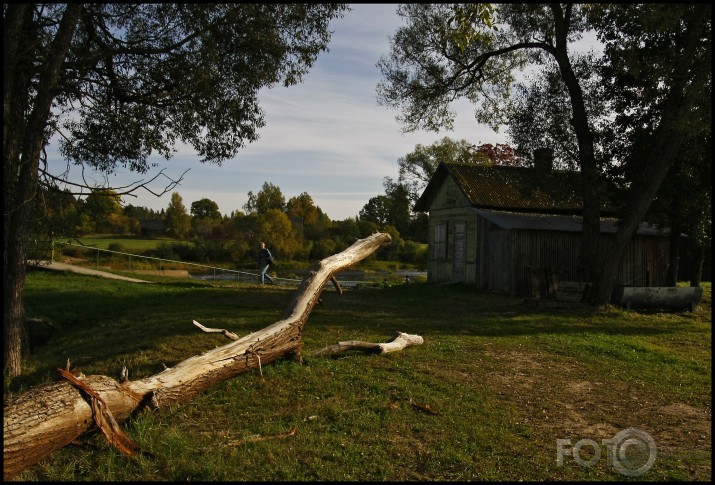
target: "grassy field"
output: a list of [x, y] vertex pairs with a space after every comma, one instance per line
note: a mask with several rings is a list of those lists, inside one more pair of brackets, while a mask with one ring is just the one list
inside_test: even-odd
[[[166, 237], [146, 239], [129, 236], [124, 237], [97, 235], [93, 236], [83, 236], [76, 239], [61, 241], [72, 245], [64, 245], [58, 244], [53, 256], [57, 262], [65, 262], [87, 266], [97, 266], [97, 249], [104, 250], [111, 249], [138, 256], [131, 260], [125, 255], [112, 254], [99, 250], [103, 268], [118, 271], [128, 271], [132, 269], [187, 269], [193, 274], [210, 273], [210, 270], [200, 268], [197, 263], [167, 262], [158, 263], [156, 257], [142, 258], [146, 254], [162, 245], [181, 244], [194, 244], [189, 241], [183, 241]], [[420, 269], [419, 265], [395, 261], [386, 261], [369, 258], [361, 263], [361, 270], [368, 272], [392, 272], [405, 269], [409, 270]], [[294, 272], [306, 270], [310, 267], [312, 261], [280, 260], [279, 265], [272, 270], [277, 270], [281, 277], [294, 278]], [[235, 269], [236, 261], [212, 261], [207, 263], [207, 267], [214, 267]], [[42, 253], [44, 258], [49, 259], [49, 250]], [[82, 248], [79, 243], [87, 247]]]
[[[654, 481], [711, 480], [711, 285], [706, 286], [703, 302], [694, 313], [641, 313], [612, 308], [601, 310], [541, 310], [528, 307], [518, 298], [480, 292], [463, 285], [442, 286], [422, 283], [348, 291], [341, 295], [326, 286], [322, 304], [313, 310], [304, 330], [304, 363], [277, 362], [263, 368], [264, 383], [257, 372], [245, 373], [216, 386], [187, 404], [143, 413], [121, 425], [152, 456], [124, 457], [97, 434], [79, 439], [21, 474], [17, 480], [147, 481], [424, 480], [580, 480], [616, 481], [635, 479]], [[145, 285], [60, 273], [35, 271], [28, 274], [24, 303], [29, 316], [50, 319], [57, 328], [54, 338], [26, 361], [24, 375], [5, 383], [5, 397], [56, 377], [68, 357], [85, 374], [115, 375], [126, 364], [133, 379], [154, 374], [189, 357], [229, 342], [221, 335], [198, 332], [191, 320], [244, 335], [279, 320], [295, 289], [245, 284], [153, 279], [157, 284]], [[607, 460], [607, 447], [601, 443], [629, 427], [648, 432], [658, 448], [654, 464], [643, 476], [628, 478]], [[423, 336], [425, 344], [384, 355], [349, 353], [333, 360], [311, 357], [313, 352], [340, 340], [389, 341], [398, 330]], [[557, 466], [557, 440], [569, 439], [568, 451], [589, 441], [600, 447], [600, 460], [590, 443], [580, 447], [579, 459], [595, 463], [585, 467], [568, 455]], [[636, 465], [643, 455], [630, 457]]]
[[176, 241], [170, 238], [151, 238], [145, 239], [132, 236], [123, 237], [115, 236], [83, 236], [76, 239], [64, 241], [65, 242], [84, 245], [92, 248], [107, 249], [113, 244], [118, 244], [122, 246], [126, 252], [140, 254], [147, 250], [154, 249], [163, 243], [171, 243]]

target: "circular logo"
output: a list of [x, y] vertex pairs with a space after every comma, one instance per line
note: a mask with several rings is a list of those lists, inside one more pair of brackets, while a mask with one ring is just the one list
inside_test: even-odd
[[656, 448], [656, 444], [652, 437], [647, 433], [641, 430], [634, 428], [628, 428], [617, 433], [613, 438], [606, 440], [611, 447], [610, 452], [613, 467], [622, 475], [634, 477], [641, 476], [651, 468], [655, 461], [657, 453]]

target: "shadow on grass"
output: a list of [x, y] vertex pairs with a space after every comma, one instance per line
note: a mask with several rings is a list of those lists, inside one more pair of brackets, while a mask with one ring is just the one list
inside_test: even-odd
[[[192, 323], [194, 319], [208, 327], [223, 328], [243, 336], [277, 322], [296, 294], [295, 289], [239, 283], [217, 285], [194, 281], [170, 281], [147, 285], [128, 284], [121, 281], [71, 275], [48, 275], [47, 280], [26, 287], [25, 302], [28, 316], [47, 319], [60, 329], [52, 339], [33, 353], [33, 369], [11, 383], [11, 389], [17, 389], [48, 380], [69, 357], [76, 363], [94, 367], [101, 372], [118, 370], [116, 363], [120, 358], [135, 359], [139, 372], [145, 375], [160, 371], [153, 368], [163, 362], [169, 365], [228, 342], [219, 335], [200, 332]], [[412, 283], [383, 288], [348, 290], [341, 295], [328, 284], [321, 297], [321, 304], [315, 306], [306, 324], [306, 338], [314, 341], [358, 339], [375, 338], [386, 342], [399, 331], [421, 335], [427, 339], [435, 336], [494, 337], [594, 334], [617, 335], [655, 335], [673, 333], [679, 325], [692, 323], [678, 319], [668, 321], [616, 311], [590, 309], [546, 311], [529, 307], [519, 297], [483, 292], [466, 285], [433, 285], [425, 283]]]
[[[325, 314], [331, 304], [335, 312], [330, 320], [332, 325], [339, 325], [340, 321], [350, 322], [351, 327], [358, 325], [368, 329], [376, 326], [423, 335], [466, 335], [490, 337], [524, 336], [542, 334], [561, 334], [592, 333], [622, 335], [654, 335], [672, 333], [677, 322], [662, 322], [647, 315], [591, 308], [546, 310], [533, 308], [524, 303], [523, 299], [506, 295], [478, 291], [466, 285], [452, 285], [446, 286], [423, 284], [397, 286], [379, 290], [363, 290], [347, 293], [340, 297], [326, 298]], [[309, 324], [318, 330], [323, 324], [323, 318], [311, 318]]]

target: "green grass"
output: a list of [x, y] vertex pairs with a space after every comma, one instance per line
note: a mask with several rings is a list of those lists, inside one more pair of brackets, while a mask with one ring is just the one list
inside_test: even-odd
[[162, 243], [170, 243], [179, 241], [169, 238], [156, 238], [144, 239], [135, 237], [101, 236], [83, 236], [78, 238], [79, 243], [75, 239], [66, 241], [74, 244], [82, 244], [92, 248], [107, 249], [113, 244], [119, 244], [123, 247], [125, 252], [140, 254], [147, 250], [154, 249]]
[[[243, 374], [217, 385], [187, 404], [143, 413], [121, 424], [127, 433], [154, 456], [124, 457], [97, 434], [81, 438], [22, 473], [17, 479], [33, 481], [195, 480], [341, 480], [356, 481], [379, 480], [588, 480], [611, 481], [627, 479], [606, 463], [606, 449], [596, 466], [582, 467], [566, 456], [564, 467], [556, 467], [556, 439], [592, 439], [598, 443], [631, 426], [650, 433], [659, 451], [654, 466], [641, 479], [657, 481], [711, 479], [711, 285], [706, 284], [703, 302], [694, 313], [637, 313], [610, 307], [603, 310], [544, 310], [527, 307], [520, 299], [477, 291], [464, 285], [440, 286], [420, 283], [376, 289], [348, 290], [342, 296], [327, 285], [322, 304], [314, 308], [304, 330], [304, 364], [282, 361], [263, 367], [264, 383], [256, 371]], [[122, 365], [128, 365], [132, 380], [150, 375], [189, 357], [229, 342], [223, 336], [198, 332], [191, 320], [244, 335], [277, 321], [295, 293], [292, 288], [154, 278], [157, 284], [143, 285], [70, 274], [34, 271], [29, 273], [25, 293], [26, 313], [52, 321], [58, 329], [51, 343], [40, 348], [26, 361], [23, 375], [5, 384], [5, 398], [52, 379], [68, 357], [83, 373], [116, 376]], [[311, 358], [312, 352], [341, 340], [388, 341], [397, 330], [424, 336], [425, 344], [384, 355], [349, 353], [335, 359]], [[295, 426], [296, 435], [236, 445], [241, 438], [285, 433]], [[412, 403], [431, 406], [438, 414], [427, 413]]]

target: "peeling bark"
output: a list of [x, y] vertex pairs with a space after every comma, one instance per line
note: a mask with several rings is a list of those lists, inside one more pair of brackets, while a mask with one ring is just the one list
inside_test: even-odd
[[[186, 402], [217, 383], [282, 358], [298, 358], [303, 345], [302, 338], [303, 327], [327, 282], [338, 272], [355, 264], [391, 241], [390, 235], [383, 233], [377, 233], [360, 240], [342, 252], [315, 263], [303, 280], [280, 320], [261, 330], [242, 337], [226, 345], [188, 359], [157, 374], [135, 381], [120, 383], [106, 376], [87, 376], [81, 378], [83, 383], [97, 393], [106, 404], [106, 408], [118, 423], [145, 406], [157, 407]], [[8, 479], [95, 427], [91, 406], [82, 392], [69, 382], [64, 380], [39, 386], [13, 398], [4, 404], [4, 479]]]

